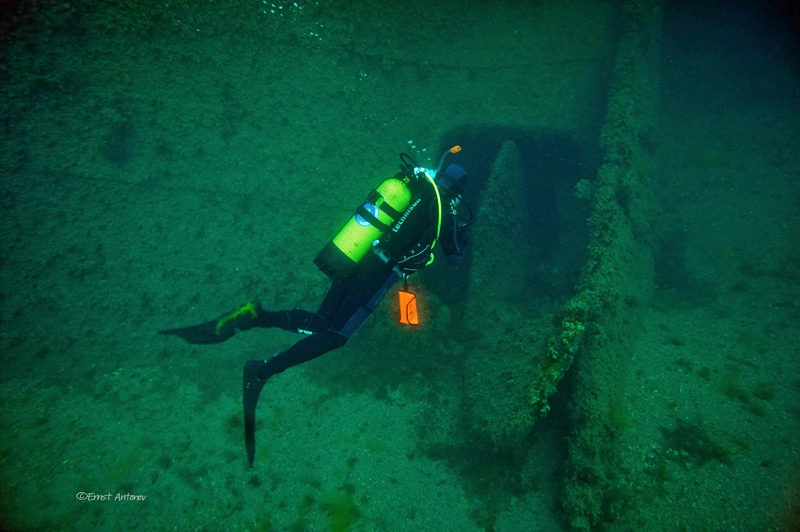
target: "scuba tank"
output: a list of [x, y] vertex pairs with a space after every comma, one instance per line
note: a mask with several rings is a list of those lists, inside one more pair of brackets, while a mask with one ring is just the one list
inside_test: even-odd
[[[409, 186], [420, 187], [414, 183], [421, 181], [429, 182], [435, 194], [438, 213], [435, 237], [430, 246], [431, 251], [440, 237], [442, 221], [442, 201], [436, 181], [425, 168], [420, 167], [406, 154], [401, 154], [401, 172], [394, 177], [385, 180], [370, 193], [365, 203], [358, 207], [355, 213], [336, 235], [320, 252], [314, 261], [321, 271], [332, 279], [337, 276], [348, 277], [353, 273], [360, 262], [373, 247], [381, 243], [382, 237], [405, 219], [414, 194]], [[447, 155], [459, 153], [461, 146], [455, 146], [443, 154], [436, 172], [432, 172], [440, 179], [442, 186], [454, 195], [458, 195], [463, 184], [462, 178], [465, 173], [459, 166], [452, 165], [442, 172]], [[429, 252], [427, 265], [433, 260], [433, 254]], [[378, 253], [383, 261], [388, 262], [384, 254]], [[452, 168], [456, 168], [460, 172], [448, 172]]]
[[380, 238], [400, 217], [410, 203], [412, 194], [406, 181], [395, 176], [385, 180], [370, 193], [365, 203], [357, 208], [355, 213], [336, 235], [320, 252], [314, 261], [321, 271], [332, 278], [338, 275], [346, 277], [352, 274], [358, 264]]

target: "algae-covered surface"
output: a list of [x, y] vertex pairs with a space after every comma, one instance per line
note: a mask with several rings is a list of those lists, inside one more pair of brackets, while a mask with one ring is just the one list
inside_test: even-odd
[[[313, 531], [794, 530], [800, 514], [800, 329], [800, 118], [797, 38], [781, 6], [755, 2], [729, 7], [632, 2], [279, 2], [242, 0], [203, 2], [101, 2], [14, 1], [2, 10], [0, 174], [0, 528], [12, 530], [274, 530]], [[398, 324], [394, 291], [343, 348], [270, 379], [262, 394], [257, 425], [258, 451], [253, 469], [247, 467], [240, 400], [242, 364], [283, 351], [300, 337], [285, 331], [256, 329], [214, 346], [190, 346], [157, 330], [210, 320], [252, 298], [273, 309], [316, 309], [329, 283], [311, 261], [377, 184], [395, 172], [401, 150], [434, 167], [442, 150], [458, 142], [471, 177], [466, 197], [476, 216], [468, 258], [455, 270], [440, 257], [411, 281], [423, 323], [413, 330]]]

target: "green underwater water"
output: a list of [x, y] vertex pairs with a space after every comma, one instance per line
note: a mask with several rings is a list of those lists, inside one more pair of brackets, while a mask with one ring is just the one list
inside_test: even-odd
[[[3, 19], [0, 185], [0, 399], [0, 528], [12, 530], [538, 531], [573, 530], [796, 530], [799, 509], [800, 339], [800, 187], [797, 37], [777, 4], [699, 4], [588, 2], [296, 2], [231, 0], [223, 2], [24, 2], [15, 19]], [[269, 357], [291, 346], [299, 336], [278, 330], [253, 330], [216, 346], [190, 346], [156, 331], [209, 320], [253, 298], [269, 309], [316, 308], [329, 284], [311, 261], [377, 184], [395, 172], [401, 150], [434, 167], [442, 150], [461, 143], [471, 179], [467, 197], [478, 213], [468, 260], [454, 271], [441, 258], [410, 282], [420, 301], [421, 327], [398, 325], [394, 290], [345, 347], [269, 380], [259, 404], [256, 467], [248, 469], [242, 439], [241, 370], [245, 360]], [[648, 49], [630, 53], [625, 36], [654, 30]], [[634, 81], [652, 89], [653, 102], [624, 84], [641, 71], [654, 76]], [[608, 162], [630, 171], [606, 187]], [[636, 146], [640, 154], [606, 152], [611, 145]], [[620, 72], [641, 59], [653, 68]]]

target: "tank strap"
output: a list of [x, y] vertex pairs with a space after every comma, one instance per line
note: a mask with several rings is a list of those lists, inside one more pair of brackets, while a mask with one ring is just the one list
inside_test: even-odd
[[393, 220], [397, 220], [401, 215], [402, 213], [396, 210], [390, 205], [385, 201], [379, 206], [380, 210], [384, 212], [390, 216]]
[[382, 222], [371, 213], [362, 205], [356, 209], [357, 214], [359, 215], [372, 225], [383, 232], [389, 231], [390, 227]]
[[377, 190], [373, 189], [370, 193], [368, 197], [367, 201], [375, 205], [379, 205], [379, 209], [387, 214], [394, 220], [400, 217], [401, 213], [392, 207], [386, 200]]

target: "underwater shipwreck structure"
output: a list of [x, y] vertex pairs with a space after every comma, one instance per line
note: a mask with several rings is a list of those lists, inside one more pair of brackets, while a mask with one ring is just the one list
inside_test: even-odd
[[[570, 375], [569, 413], [571, 420], [563, 504], [572, 528], [585, 531], [614, 514], [624, 498], [619, 495], [625, 483], [617, 463], [617, 439], [623, 414], [621, 382], [625, 379], [623, 358], [636, 338], [641, 311], [653, 295], [652, 233], [655, 207], [652, 190], [654, 133], [658, 95], [658, 73], [660, 25], [658, 2], [627, 2], [624, 8], [622, 36], [619, 40], [600, 140], [600, 164], [594, 179], [568, 179], [548, 194], [557, 205], [558, 226], [570, 229], [557, 235], [558, 244], [545, 249], [530, 229], [543, 219], [531, 220], [524, 191], [530, 196], [542, 195], [542, 191], [529, 191], [531, 184], [523, 179], [520, 149], [511, 139], [503, 143], [493, 163], [479, 200], [479, 217], [475, 227], [468, 310], [464, 321], [491, 322], [493, 332], [483, 334], [466, 362], [466, 381], [474, 427], [500, 446], [520, 444], [535, 423], [550, 411], [550, 400], [568, 371]], [[530, 284], [529, 276], [546, 279], [559, 293], [556, 313], [530, 313], [530, 297], [523, 303], [515, 291]], [[508, 226], [515, 227], [514, 238], [508, 238]], [[530, 272], [531, 264], [545, 264], [536, 271]]]

